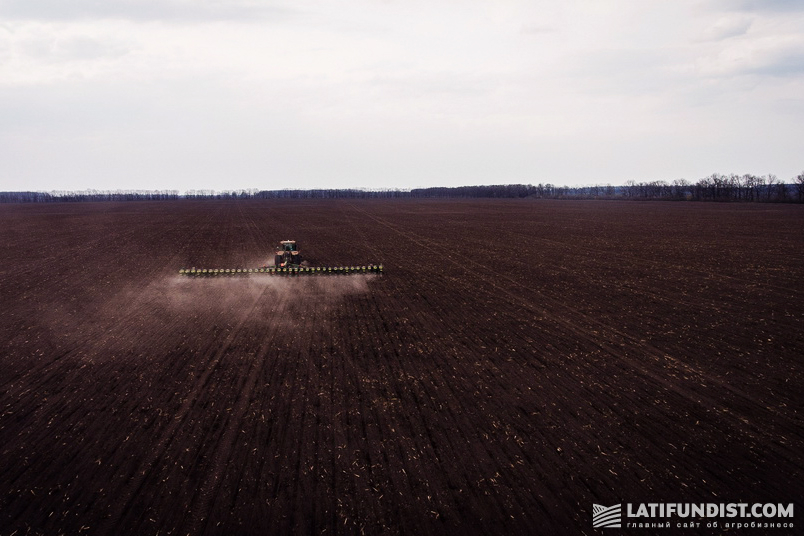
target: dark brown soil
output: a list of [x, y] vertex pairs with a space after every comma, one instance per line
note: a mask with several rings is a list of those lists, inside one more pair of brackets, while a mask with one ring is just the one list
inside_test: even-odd
[[[591, 524], [592, 504], [667, 502], [796, 502], [799, 526], [804, 492], [804, 425], [802, 398], [804, 347], [804, 205], [541, 201], [298, 201], [0, 205], [0, 534], [280, 534], [284, 533], [449, 534], [601, 534]], [[386, 274], [326, 277], [202, 279], [178, 277], [180, 267], [261, 267], [280, 239], [295, 239], [312, 265], [384, 263]]]

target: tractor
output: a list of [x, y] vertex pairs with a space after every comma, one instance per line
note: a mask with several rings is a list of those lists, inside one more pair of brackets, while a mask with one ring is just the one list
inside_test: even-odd
[[282, 240], [275, 252], [275, 259], [274, 263], [275, 267], [299, 267], [302, 263], [302, 258], [295, 240]]

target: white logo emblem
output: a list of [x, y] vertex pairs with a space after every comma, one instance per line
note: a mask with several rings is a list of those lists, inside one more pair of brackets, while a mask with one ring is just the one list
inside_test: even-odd
[[593, 528], [621, 528], [621, 505], [619, 504], [608, 507], [596, 504], [593, 504]]

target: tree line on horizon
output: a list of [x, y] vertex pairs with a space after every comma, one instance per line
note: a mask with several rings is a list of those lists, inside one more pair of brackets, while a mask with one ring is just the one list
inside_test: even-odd
[[623, 186], [601, 185], [573, 187], [548, 184], [520, 184], [418, 188], [409, 190], [391, 189], [372, 190], [354, 189], [307, 189], [260, 190], [256, 189], [219, 192], [212, 190], [190, 190], [182, 194], [177, 190], [99, 190], [36, 192], [32, 191], [0, 192], [0, 203], [119, 201], [202, 200], [273, 199], [442, 198], [533, 198], [556, 199], [607, 199], [759, 202], [793, 202], [804, 203], [804, 171], [789, 183], [785, 183], [772, 174], [759, 176], [749, 174], [739, 175], [714, 174], [694, 182], [679, 179], [669, 182], [660, 180], [645, 182], [627, 181]]

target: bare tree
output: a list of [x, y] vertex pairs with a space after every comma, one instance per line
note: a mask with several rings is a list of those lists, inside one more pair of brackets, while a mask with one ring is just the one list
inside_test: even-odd
[[677, 179], [673, 181], [672, 190], [672, 196], [677, 199], [684, 199], [688, 196], [690, 186], [689, 182], [682, 178], [683, 179]]
[[625, 186], [623, 190], [625, 196], [630, 198], [635, 196], [636, 189], [636, 185], [634, 180], [627, 180], [625, 184]]
[[748, 174], [744, 174], [742, 178], [742, 183], [745, 190], [745, 198], [750, 201], [754, 201], [756, 199], [757, 179], [754, 175]]
[[740, 176], [732, 173], [726, 178], [727, 192], [727, 197], [731, 199], [735, 199], [742, 200], [742, 184]]
[[755, 181], [756, 201], [760, 201], [762, 193], [765, 189], [766, 177], [764, 176], [754, 176]]
[[767, 186], [766, 189], [766, 200], [769, 201], [773, 193], [778, 182], [778, 178], [773, 174], [769, 174], [765, 182]]
[[795, 185], [798, 199], [799, 203], [804, 202], [804, 171], [796, 177]]
[[787, 186], [784, 181], [779, 181], [776, 185], [776, 199], [779, 201], [788, 201], [788, 191]]

